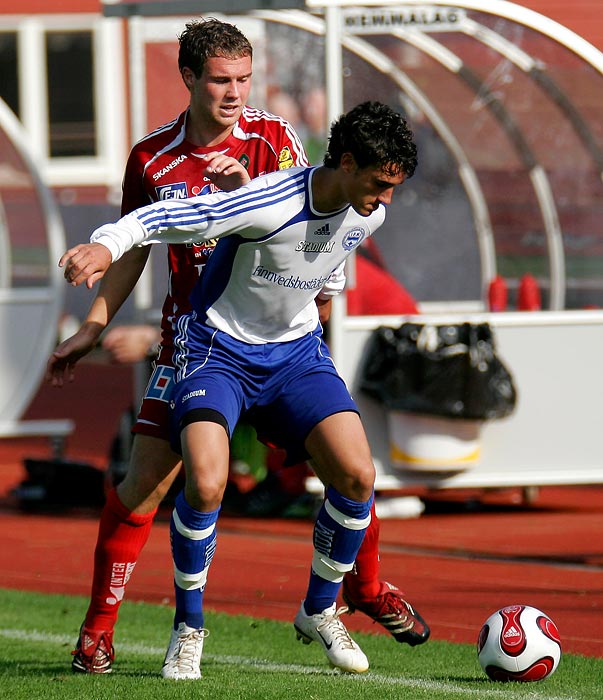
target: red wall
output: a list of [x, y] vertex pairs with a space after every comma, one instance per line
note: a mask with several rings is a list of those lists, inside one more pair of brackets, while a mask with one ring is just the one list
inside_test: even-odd
[[17, 3], [13, 0], [0, 0], [0, 14], [47, 14], [70, 13], [98, 13], [102, 12], [102, 5], [101, 0], [21, 0]]
[[179, 74], [178, 61], [178, 43], [175, 35], [171, 42], [149, 44], [146, 49], [147, 75], [152, 77], [147, 82], [147, 119], [146, 130], [150, 131], [173, 119], [188, 106], [190, 97], [188, 92]]
[[603, 23], [601, 15], [602, 7], [601, 0], [523, 0], [520, 4], [544, 15], [565, 26], [584, 38], [598, 48], [603, 51]]

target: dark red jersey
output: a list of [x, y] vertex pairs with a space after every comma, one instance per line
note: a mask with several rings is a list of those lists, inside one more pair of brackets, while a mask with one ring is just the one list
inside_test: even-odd
[[[209, 147], [198, 147], [185, 139], [188, 110], [182, 113], [176, 120], [157, 129], [138, 142], [131, 151], [124, 176], [122, 204], [122, 215], [153, 201], [184, 198], [212, 191], [216, 188], [202, 174], [204, 167], [202, 156], [215, 150], [238, 160], [245, 166], [252, 178], [266, 173], [299, 165], [309, 165], [302, 143], [291, 125], [281, 118], [261, 110], [245, 107], [231, 134], [222, 143]], [[190, 311], [189, 297], [201, 271], [213, 249], [213, 244], [168, 245], [168, 290], [162, 311], [162, 343], [165, 348], [172, 346], [174, 320], [177, 316]]]

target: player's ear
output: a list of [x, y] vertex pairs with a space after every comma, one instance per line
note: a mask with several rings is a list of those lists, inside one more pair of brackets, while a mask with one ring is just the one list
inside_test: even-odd
[[189, 67], [185, 66], [181, 70], [181, 75], [186, 86], [190, 90], [192, 89], [195, 79], [195, 75], [193, 71]]
[[347, 173], [354, 173], [357, 169], [357, 165], [354, 156], [349, 152], [344, 152], [341, 157], [340, 162], [340, 167]]

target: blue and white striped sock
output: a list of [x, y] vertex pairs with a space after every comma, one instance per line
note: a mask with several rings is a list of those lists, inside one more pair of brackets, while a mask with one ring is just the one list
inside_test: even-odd
[[189, 507], [182, 491], [177, 497], [170, 524], [170, 535], [174, 568], [174, 580], [176, 604], [174, 623], [175, 630], [183, 620], [190, 628], [202, 628], [204, 623], [203, 608], [203, 596], [208, 572], [216, 547], [216, 524], [220, 508], [210, 512], [201, 512]]
[[311, 574], [306, 597], [304, 601], [304, 609], [308, 615], [316, 614], [330, 607], [336, 599], [345, 573], [351, 570], [370, 521], [370, 510], [373, 497], [366, 502], [354, 501], [345, 497], [329, 486], [326, 493], [326, 498], [317, 517], [314, 530], [314, 551]]

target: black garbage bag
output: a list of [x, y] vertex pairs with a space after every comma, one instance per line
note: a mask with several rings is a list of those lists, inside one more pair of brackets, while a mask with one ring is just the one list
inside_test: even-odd
[[517, 395], [512, 376], [496, 353], [493, 331], [488, 323], [473, 324], [468, 323], [441, 325], [405, 323], [398, 328], [380, 326], [373, 333], [369, 341], [360, 376], [360, 389], [379, 401], [388, 409], [454, 418], [487, 420], [502, 418], [511, 414], [515, 407]]

